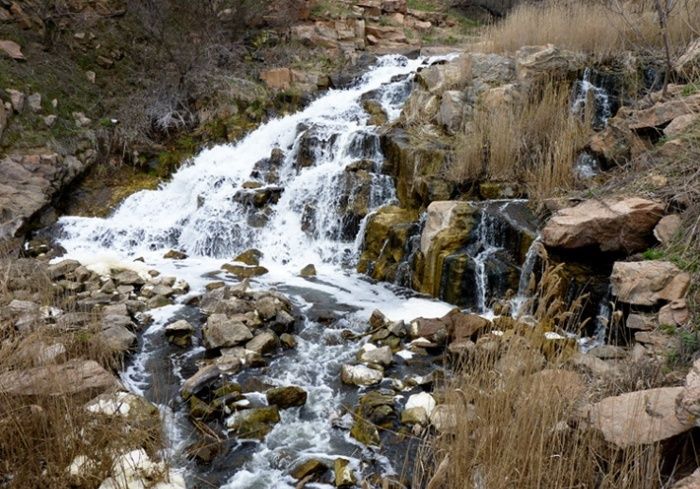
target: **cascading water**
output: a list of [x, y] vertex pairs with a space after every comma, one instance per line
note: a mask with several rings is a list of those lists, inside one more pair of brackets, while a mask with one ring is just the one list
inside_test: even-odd
[[577, 82], [575, 89], [575, 94], [572, 106], [572, 113], [583, 116], [587, 114], [591, 115], [591, 124], [596, 129], [603, 129], [612, 115], [612, 104], [609, 95], [606, 90], [593, 84], [591, 81], [592, 69], [586, 68], [581, 80]]
[[[499, 294], [494, 294], [494, 288], [505, 289], [507, 285], [496, 283], [499, 279], [498, 274], [491, 273], [488, 267], [503, 262], [498, 258], [500, 254], [510, 255], [509, 249], [514, 243], [508, 241], [512, 239], [512, 230], [517, 230], [517, 233], [534, 234], [534, 228], [528, 228], [528, 223], [522, 221], [518, 223], [516, 218], [511, 215], [514, 209], [524, 207], [526, 201], [520, 200], [507, 200], [505, 201], [492, 201], [485, 204], [480, 214], [479, 222], [475, 231], [475, 242], [468, 247], [469, 254], [473, 257], [476, 291], [476, 312], [487, 316], [493, 314], [490, 305], [490, 300]], [[530, 266], [527, 256], [521, 268]], [[520, 277], [525, 273], [521, 270]], [[497, 290], [502, 293], [506, 290]], [[519, 266], [519, 261], [514, 265]]]
[[[59, 221], [59, 240], [69, 256], [87, 263], [130, 262], [140, 257], [147, 267], [187, 280], [196, 294], [219, 273], [222, 263], [251, 246], [264, 252], [262, 264], [271, 272], [255, 280], [254, 286], [275, 287], [289, 295], [304, 314], [320, 306], [347, 313], [335, 327], [325, 326], [306, 317], [298, 331], [298, 348], [273, 361], [258, 378], [269, 385], [299, 385], [309, 393], [305, 407], [287, 410], [264, 442], [235, 441], [230, 462], [217, 470], [222, 473], [217, 479], [231, 489], [279, 489], [295, 487], [287, 470], [310, 455], [330, 461], [343, 456], [357, 465], [358, 446], [332, 425], [345, 395], [337, 377], [341, 363], [350, 361], [359, 345], [342, 337], [341, 328], [363, 333], [369, 312], [378, 307], [392, 320], [442, 316], [450, 308], [445, 304], [396, 294], [392, 287], [371, 284], [343, 265], [354, 262], [361, 239], [353, 239], [362, 228], [366, 213], [394, 199], [392, 180], [376, 172], [382, 161], [375, 127], [368, 125], [369, 116], [360, 107], [361, 96], [374, 92], [390, 118], [397, 117], [410, 88], [412, 74], [428, 60], [386, 56], [351, 89], [329, 92], [298, 113], [268, 122], [234, 145], [220, 145], [204, 151], [182, 168], [158, 190], [140, 192], [128, 198], [108, 219], [65, 217]], [[141, 337], [139, 350], [122, 376], [125, 385], [159, 404], [166, 419], [174, 463], [185, 463], [179, 453], [192, 430], [176, 400], [184, 369], [204, 352], [202, 347], [166, 356], [161, 329], [170, 321], [196, 312], [186, 305], [177, 305], [150, 311], [155, 321]], [[188, 259], [174, 261], [162, 259], [165, 251], [174, 247], [187, 253]], [[313, 281], [300, 277], [298, 271], [310, 262], [316, 265], [317, 276]], [[390, 472], [386, 459], [373, 455], [375, 462]], [[167, 385], [155, 390], [156, 381]]]

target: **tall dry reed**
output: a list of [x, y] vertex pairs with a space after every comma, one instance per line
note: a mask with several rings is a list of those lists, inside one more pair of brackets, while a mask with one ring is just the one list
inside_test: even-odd
[[557, 192], [570, 188], [574, 180], [574, 162], [578, 153], [585, 144], [590, 133], [587, 118], [572, 114], [570, 108], [571, 87], [567, 84], [545, 82], [518, 99], [506, 102], [480, 105], [475, 109], [472, 122], [457, 137], [454, 160], [446, 175], [448, 179], [459, 181], [473, 181], [484, 179], [499, 181], [520, 181], [527, 184], [530, 196], [543, 198]]
[[[616, 54], [626, 50], [645, 51], [662, 49], [663, 43], [654, 1], [600, 0], [550, 0], [543, 2], [522, 4], [514, 9], [503, 22], [494, 25], [486, 30], [487, 48], [496, 52], [515, 51], [523, 46], [553, 43], [559, 47], [604, 56]], [[676, 53], [684, 49], [692, 40], [700, 35], [700, 2], [696, 0], [679, 0], [669, 16], [668, 27], [672, 50]]]

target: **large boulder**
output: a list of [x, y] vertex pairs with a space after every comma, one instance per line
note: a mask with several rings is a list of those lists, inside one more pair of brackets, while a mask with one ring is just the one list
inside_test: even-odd
[[682, 271], [673, 263], [662, 261], [644, 261], [640, 262], [615, 262], [611, 278], [612, 294], [622, 302], [642, 306], [652, 306], [662, 301], [670, 302], [682, 299], [687, 292], [690, 282], [690, 275]]
[[85, 170], [87, 165], [72, 156], [62, 157], [48, 150], [43, 150], [33, 154], [9, 156], [0, 160], [0, 242], [18, 236], [27, 224], [38, 212], [51, 203], [53, 197]]
[[678, 117], [695, 114], [700, 110], [700, 93], [684, 97], [678, 97], [668, 101], [657, 103], [648, 109], [637, 111], [629, 118], [629, 128], [635, 131], [641, 131], [658, 128], [662, 128]]
[[[452, 157], [452, 148], [447, 140], [443, 140], [434, 135], [426, 136], [418, 136], [398, 127], [394, 127], [381, 135], [381, 147], [385, 157], [384, 172], [396, 178], [396, 185], [397, 195], [402, 206], [408, 208], [417, 208], [428, 204], [434, 200], [446, 200], [450, 198], [453, 188], [442, 178], [437, 179], [441, 185], [438, 193], [436, 188], [429, 192], [422, 192], [419, 183], [422, 178], [433, 177], [448, 167]], [[421, 100], [414, 103], [421, 105], [427, 104], [428, 100]], [[435, 112], [439, 111], [439, 103], [435, 101]]]
[[448, 90], [464, 88], [472, 76], [470, 71], [471, 59], [467, 56], [461, 56], [447, 63], [434, 65], [419, 72], [416, 76], [416, 81], [426, 90], [432, 94], [441, 94]]
[[421, 291], [435, 296], [439, 295], [442, 282], [443, 265], [446, 258], [464, 246], [468, 241], [470, 233], [476, 222], [477, 207], [467, 202], [457, 201], [435, 201], [428, 206], [426, 222], [421, 235], [420, 248], [425, 260], [422, 276]]
[[365, 232], [362, 255], [358, 263], [358, 271], [365, 273], [378, 280], [395, 281], [399, 266], [404, 261], [406, 252], [405, 246], [411, 235], [417, 229], [417, 212], [394, 206], [388, 206], [380, 209], [368, 217]]
[[119, 387], [119, 383], [115, 376], [94, 361], [76, 359], [60, 365], [51, 365], [33, 368], [25, 370], [12, 371], [0, 374], [0, 395], [30, 396], [77, 394], [88, 392], [101, 392], [113, 388]]
[[657, 443], [689, 430], [694, 424], [691, 417], [677, 416], [676, 411], [676, 403], [684, 388], [680, 387], [666, 387], [626, 393], [619, 396], [606, 398], [590, 407], [588, 414], [591, 425], [602, 433], [605, 439], [621, 448]]
[[464, 118], [464, 113], [466, 106], [466, 98], [462, 92], [450, 90], [443, 94], [439, 110], [437, 116], [437, 122], [450, 134], [454, 134], [459, 130]]
[[574, 249], [588, 247], [596, 247], [605, 252], [615, 252], [622, 251], [630, 253], [646, 249], [654, 228], [663, 215], [664, 207], [662, 203], [636, 197], [622, 199], [588, 200], [576, 206], [559, 210], [547, 223], [542, 232], [542, 241], [549, 247], [568, 249]]

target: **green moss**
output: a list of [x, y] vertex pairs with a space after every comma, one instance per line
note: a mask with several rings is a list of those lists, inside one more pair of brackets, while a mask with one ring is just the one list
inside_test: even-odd
[[644, 259], [647, 260], [659, 260], [664, 259], [665, 255], [664, 251], [658, 248], [651, 248], [646, 250], [643, 254]]
[[681, 91], [682, 96], [689, 96], [694, 94], [700, 91], [700, 83], [689, 83], [683, 87], [682, 92]]

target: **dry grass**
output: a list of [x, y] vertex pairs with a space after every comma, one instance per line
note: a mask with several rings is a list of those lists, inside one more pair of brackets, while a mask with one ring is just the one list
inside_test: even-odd
[[[424, 471], [417, 487], [452, 489], [468, 487], [491, 488], [608, 488], [651, 489], [661, 486], [661, 455], [658, 445], [625, 450], [616, 449], [605, 443], [597, 433], [585, 427], [577, 414], [587, 395], [585, 384], [572, 372], [556, 369], [558, 362], [555, 358], [545, 372], [537, 372], [541, 366], [532, 351], [518, 342], [512, 341], [495, 350], [480, 350], [460, 368], [458, 374], [445, 387], [445, 402], [455, 407], [458, 423], [454, 432], [436, 437], [426, 443], [423, 461], [433, 470]], [[439, 465], [447, 469], [440, 475]]]
[[[655, 51], [662, 48], [662, 39], [653, 1], [597, 0], [588, 1], [574, 0], [553, 0], [540, 4], [524, 4], [514, 9], [502, 23], [495, 25], [486, 31], [487, 47], [496, 52], [515, 51], [523, 46], [553, 43], [559, 47], [606, 56], [629, 50]], [[700, 34], [700, 3], [696, 0], [680, 0], [669, 17], [669, 30], [673, 52], [677, 53], [685, 48], [687, 44]]]
[[[87, 489], [96, 489], [109, 474], [113, 458], [116, 454], [143, 447], [154, 459], [162, 446], [161, 427], [157, 416], [137, 421], [118, 416], [103, 416], [89, 413], [83, 406], [96, 395], [93, 391], [76, 394], [66, 394], [31, 396], [0, 395], [0, 486], [15, 489], [60, 489], [74, 487], [65, 470], [77, 455], [87, 455], [97, 463], [84, 469], [80, 487]], [[65, 331], [54, 325], [42, 325], [30, 331], [17, 331], [9, 320], [0, 313], [0, 373], [26, 369], [42, 364], [32, 352], [42, 345], [62, 344], [66, 351], [58, 362], [73, 359], [95, 360], [106, 368], [115, 363], [113, 356], [94, 333], [99, 326], [98, 322], [76, 331]], [[68, 312], [76, 309], [71, 305], [74, 298], [55, 296], [50, 280], [41, 266], [33, 266], [29, 261], [8, 261], [0, 263], [0, 311], [13, 299], [32, 300], [40, 304], [59, 307]], [[56, 378], [52, 384], [66, 383], [68, 379]]]
[[590, 132], [586, 119], [572, 114], [570, 108], [571, 89], [569, 85], [544, 82], [539, 86], [533, 88], [528, 95], [511, 103], [485, 104], [475, 109], [473, 121], [457, 138], [454, 163], [448, 170], [447, 178], [456, 181], [477, 181], [481, 179], [496, 181], [524, 181], [528, 186], [531, 196], [543, 198], [557, 192], [569, 189], [574, 181], [574, 160], [586, 143]]

